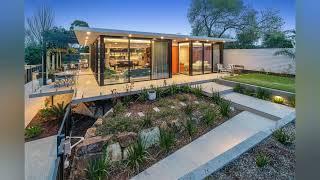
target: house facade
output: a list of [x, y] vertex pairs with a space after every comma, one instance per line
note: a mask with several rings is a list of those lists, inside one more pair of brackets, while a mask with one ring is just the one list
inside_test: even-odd
[[89, 66], [94, 74], [98, 84], [101, 86], [114, 84], [170, 78], [175, 75], [181, 74], [191, 76], [217, 72], [216, 64], [223, 63], [223, 53], [224, 43], [234, 41], [233, 39], [228, 39], [170, 34], [130, 31], [97, 28], [75, 27], [75, 33], [80, 45], [89, 46], [90, 51]]

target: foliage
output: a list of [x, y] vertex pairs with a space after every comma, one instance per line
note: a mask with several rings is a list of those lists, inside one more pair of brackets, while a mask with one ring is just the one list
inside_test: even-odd
[[191, 117], [193, 112], [194, 112], [195, 108], [195, 105], [194, 105], [190, 103], [186, 104], [188, 105], [182, 107], [183, 112], [189, 117]]
[[185, 94], [179, 94], [176, 96], [179, 101], [181, 101], [185, 102], [189, 100], [188, 96]]
[[292, 142], [292, 140], [288, 134], [282, 129], [280, 129], [276, 130], [273, 134], [273, 135], [277, 140], [278, 141], [283, 144], [286, 145], [291, 144]]
[[129, 106], [130, 102], [132, 101], [133, 97], [129, 95], [125, 96], [121, 98], [121, 103], [122, 101], [124, 106]]
[[146, 149], [146, 144], [144, 139], [138, 138], [138, 140], [128, 148], [128, 157], [127, 162], [130, 167], [134, 169], [138, 172], [142, 163], [143, 163], [147, 160], [148, 154], [147, 150]]
[[295, 107], [296, 105], [295, 96], [292, 96], [288, 98], [288, 102], [290, 106]]
[[163, 110], [159, 112], [154, 114], [154, 118], [160, 119], [161, 118], [173, 117], [178, 115], [180, 113], [175, 109], [170, 108], [167, 108], [163, 109]]
[[46, 107], [44, 108], [39, 110], [40, 116], [45, 119], [52, 116], [52, 112], [50, 107]]
[[223, 99], [221, 97], [219, 92], [217, 91], [218, 92], [212, 91], [211, 99], [215, 104], [219, 104]]
[[167, 152], [169, 152], [175, 141], [174, 136], [174, 135], [170, 130], [160, 129], [159, 144], [161, 148], [162, 149]]
[[97, 128], [97, 134], [102, 135], [107, 135], [116, 133], [120, 132], [131, 131], [137, 131], [138, 127], [139, 128], [137, 124], [133, 123], [132, 124], [132, 120], [130, 117], [116, 116], [115, 117], [111, 117], [104, 120], [102, 125]]
[[41, 126], [37, 124], [38, 125], [31, 126], [25, 129], [25, 134], [26, 138], [32, 138], [37, 136], [41, 134], [42, 130]]
[[267, 48], [292, 48], [292, 45], [290, 40], [286, 37], [284, 32], [280, 31], [273, 31], [265, 34], [263, 38], [263, 43], [262, 45]]
[[255, 90], [254, 89], [246, 88], [245, 90], [244, 88], [243, 94], [250, 96], [256, 96]]
[[265, 154], [261, 153], [259, 153], [256, 158], [256, 165], [259, 167], [263, 167], [269, 163], [269, 159]]
[[117, 101], [113, 108], [113, 112], [112, 115], [115, 116], [120, 114], [124, 112], [125, 110], [125, 108], [122, 102], [121, 101]]
[[89, 165], [86, 170], [87, 174], [87, 178], [90, 180], [102, 180], [107, 176], [109, 168], [110, 168], [110, 160], [107, 153], [106, 148], [103, 153], [103, 156], [96, 159], [90, 161], [89, 164]]
[[42, 50], [40, 45], [35, 43], [31, 43], [26, 45], [24, 50], [25, 56], [25, 62], [29, 65], [33, 65], [40, 64], [42, 63], [41, 54], [42, 53], [41, 50]]
[[218, 104], [219, 106], [220, 114], [224, 117], [229, 117], [230, 112], [231, 112], [230, 108], [231, 102], [227, 100], [223, 100]]
[[203, 95], [202, 88], [200, 85], [192, 88], [191, 89], [191, 94], [192, 92], [195, 96], [199, 97], [202, 97]]
[[175, 84], [171, 84], [173, 85], [169, 86], [168, 91], [169, 91], [169, 95], [174, 95], [178, 93], [180, 88], [178, 88], [180, 87]]
[[214, 111], [211, 109], [206, 109], [204, 112], [204, 114], [202, 118], [204, 122], [208, 125], [212, 125], [216, 119], [216, 115], [217, 116], [215, 112], [216, 111]]
[[75, 20], [71, 23], [70, 30], [74, 30], [74, 27], [77, 27], [75, 26], [80, 27], [89, 27], [88, 23], [84, 21], [80, 20]]
[[141, 102], [147, 101], [148, 99], [148, 91], [146, 89], [142, 89], [140, 93], [139, 94], [138, 100]]
[[236, 85], [233, 89], [234, 92], [243, 93], [244, 93], [245, 88], [238, 83], [237, 85], [236, 83]]
[[60, 103], [62, 104], [58, 103], [56, 104], [58, 105], [53, 105], [51, 108], [51, 114], [57, 118], [57, 119], [62, 120], [66, 111], [67, 106], [64, 105], [64, 102]]
[[276, 96], [275, 95], [272, 99], [272, 101], [279, 104], [283, 104], [284, 102], [284, 98]]
[[145, 114], [146, 115], [142, 117], [142, 119], [141, 126], [145, 128], [148, 128], [152, 126], [152, 122], [153, 116], [152, 110], [150, 107]]
[[174, 105], [174, 102], [169, 99], [165, 98], [161, 98], [157, 101], [156, 105], [157, 103], [157, 106], [161, 107], [165, 107], [169, 106]]
[[165, 88], [160, 87], [156, 87], [155, 89], [157, 97], [160, 98], [165, 97], [167, 92], [167, 89]]
[[185, 93], [190, 93], [192, 88], [188, 85], [183, 85], [179, 87], [180, 91], [180, 92]]
[[112, 77], [112, 75], [116, 74], [116, 71], [113, 70], [109, 68], [105, 68], [104, 75], [104, 77], [108, 79]]
[[195, 134], [197, 130], [195, 121], [193, 120], [191, 119], [193, 118], [188, 118], [185, 125], [185, 128], [189, 136], [191, 137]]
[[266, 100], [270, 98], [271, 93], [269, 91], [262, 88], [258, 88], [256, 92], [256, 96], [260, 99]]
[[292, 59], [295, 59], [295, 51], [293, 49], [289, 49], [285, 48], [287, 49], [283, 49], [275, 52], [274, 54], [275, 56], [279, 56], [282, 55], [287, 56]]

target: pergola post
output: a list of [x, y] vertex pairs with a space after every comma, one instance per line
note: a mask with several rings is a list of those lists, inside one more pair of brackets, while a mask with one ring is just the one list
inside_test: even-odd
[[43, 85], [47, 85], [47, 53], [46, 46], [46, 42], [43, 42], [42, 53], [42, 75]]
[[219, 52], [220, 56], [219, 61], [220, 64], [223, 64], [223, 55], [224, 43], [220, 43], [219, 46]]

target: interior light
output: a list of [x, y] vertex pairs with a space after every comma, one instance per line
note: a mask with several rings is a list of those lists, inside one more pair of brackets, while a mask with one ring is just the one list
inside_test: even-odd
[[87, 32], [87, 35], [90, 35], [91, 33], [92, 32]]
[[88, 39], [88, 35], [87, 37], [84, 39]]
[[165, 37], [161, 36], [161, 40], [162, 39]]
[[185, 39], [188, 40], [188, 38]]
[[205, 40], [208, 42], [210, 40]]
[[129, 37], [132, 37], [131, 33], [130, 35], [129, 33]]
[[172, 40], [175, 42], [176, 42], [176, 39]]

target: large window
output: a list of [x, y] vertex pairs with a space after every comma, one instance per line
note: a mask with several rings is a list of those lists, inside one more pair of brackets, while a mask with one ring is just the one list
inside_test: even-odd
[[153, 41], [152, 46], [152, 79], [157, 79], [168, 78], [169, 76], [168, 54], [168, 48], [169, 44], [168, 41]]
[[201, 74], [203, 73], [202, 69], [203, 57], [203, 50], [202, 43], [193, 43], [192, 54], [192, 73], [193, 71], [192, 75], [196, 75]]
[[212, 65], [212, 48], [210, 43], [204, 43], [204, 73], [211, 73]]
[[214, 69], [212, 70], [217, 71], [217, 64], [219, 64], [220, 60], [220, 48], [219, 44], [213, 44], [213, 61]]
[[184, 74], [189, 75], [189, 43], [179, 43], [179, 72], [180, 74]]
[[130, 59], [131, 63], [130, 70], [130, 80], [133, 81], [138, 81], [149, 80], [150, 78], [151, 72], [150, 68], [151, 56], [151, 41], [149, 40], [135, 39], [131, 39], [130, 42]]
[[112, 84], [129, 82], [129, 75], [128, 77], [129, 66], [132, 66], [132, 64], [129, 60], [128, 53], [128, 39], [114, 38], [105, 38], [105, 60], [106, 58], [105, 65], [104, 74], [105, 84]]

